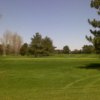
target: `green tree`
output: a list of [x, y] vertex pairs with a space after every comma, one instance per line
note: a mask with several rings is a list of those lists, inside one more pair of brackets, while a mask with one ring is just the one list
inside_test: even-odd
[[4, 45], [0, 44], [0, 55], [3, 55], [3, 46]]
[[42, 38], [42, 42], [43, 52], [44, 55], [49, 56], [52, 52], [53, 54], [54, 48], [53, 43], [51, 39], [50, 38], [46, 36], [43, 40]]
[[69, 54], [70, 52], [69, 45], [68, 47], [67, 45], [63, 47], [63, 53], [65, 54]]
[[[96, 30], [90, 30], [90, 31], [93, 36], [86, 36], [86, 39], [94, 45], [96, 52], [96, 53], [100, 53], [100, 20], [92, 19], [94, 20], [88, 20], [89, 24], [93, 26], [95, 29]], [[100, 16], [100, 0], [91, 0], [91, 4], [90, 5], [91, 7], [96, 9], [99, 16]]]
[[32, 54], [34, 54], [35, 57], [40, 56], [40, 55], [42, 51], [42, 47], [43, 49], [42, 44], [42, 35], [41, 37], [40, 33], [35, 33], [35, 35], [33, 35], [32, 39], [31, 37], [30, 50]]
[[54, 54], [63, 54], [63, 50], [61, 49], [57, 49], [53, 51], [56, 53]]
[[84, 45], [82, 48], [82, 53], [88, 54], [93, 53], [94, 53], [94, 47], [91, 45]]
[[25, 43], [21, 46], [20, 50], [20, 54], [23, 56], [28, 54], [28, 45], [29, 44]]
[[6, 49], [6, 55], [10, 55], [11, 54], [10, 50], [10, 46], [11, 45], [7, 44]]
[[29, 46], [29, 52], [35, 56], [35, 57], [42, 56], [49, 56], [52, 52], [53, 54], [54, 49], [53, 42], [50, 38], [46, 36], [47, 37], [43, 38], [42, 37], [40, 33], [34, 33], [36, 34], [32, 36], [34, 37], [31, 38], [30, 48]]
[[81, 54], [83, 52], [81, 50], [75, 49], [72, 51], [71, 50], [71, 54]]

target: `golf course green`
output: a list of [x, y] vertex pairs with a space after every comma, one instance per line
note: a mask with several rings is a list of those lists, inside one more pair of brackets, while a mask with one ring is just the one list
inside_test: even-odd
[[13, 57], [0, 57], [0, 100], [100, 100], [100, 60], [98, 57], [84, 56], [72, 56], [74, 57], [67, 55], [69, 56], [61, 57], [57, 57], [41, 58]]

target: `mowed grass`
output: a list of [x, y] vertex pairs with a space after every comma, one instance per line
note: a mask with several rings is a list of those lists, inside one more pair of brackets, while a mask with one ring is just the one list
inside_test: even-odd
[[15, 57], [6, 57], [0, 58], [0, 100], [100, 100], [100, 60], [99, 58], [88, 56], [90, 57], [78, 57], [76, 56], [72, 57], [69, 56], [65, 57], [58, 57], [52, 58], [54, 57], [48, 58], [33, 58], [19, 57], [13, 58]]

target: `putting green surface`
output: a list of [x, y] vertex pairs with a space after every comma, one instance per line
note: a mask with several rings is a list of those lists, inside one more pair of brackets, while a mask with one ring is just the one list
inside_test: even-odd
[[0, 100], [100, 100], [100, 59], [96, 58], [86, 57], [73, 57], [51, 58], [26, 58], [16, 57], [18, 58], [8, 57], [3, 57], [5, 58], [0, 58]]

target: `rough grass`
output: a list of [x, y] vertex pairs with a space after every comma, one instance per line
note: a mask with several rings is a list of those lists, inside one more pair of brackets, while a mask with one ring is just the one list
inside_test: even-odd
[[0, 100], [100, 100], [100, 59], [95, 56], [76, 56], [76, 54], [73, 58], [70, 54], [70, 56], [60, 57], [40, 58], [36, 58], [16, 57], [6, 57], [0, 58]]

